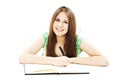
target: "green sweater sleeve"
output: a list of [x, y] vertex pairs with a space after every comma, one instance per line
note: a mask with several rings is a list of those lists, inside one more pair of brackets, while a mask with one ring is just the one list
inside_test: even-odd
[[81, 43], [83, 39], [77, 35], [76, 44], [77, 52], [77, 56], [79, 56], [82, 51], [80, 48]]
[[48, 33], [44, 33], [43, 35], [44, 43], [43, 49], [46, 51], [47, 44], [48, 38]]

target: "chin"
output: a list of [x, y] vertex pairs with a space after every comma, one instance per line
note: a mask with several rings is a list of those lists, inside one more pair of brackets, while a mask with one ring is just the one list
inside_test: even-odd
[[58, 36], [64, 36], [66, 34], [62, 33], [55, 33], [57, 37]]
[[58, 36], [63, 36], [65, 34], [55, 34]]

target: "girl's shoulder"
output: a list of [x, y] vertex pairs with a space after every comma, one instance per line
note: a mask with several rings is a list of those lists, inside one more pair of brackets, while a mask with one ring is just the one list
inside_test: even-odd
[[76, 42], [77, 54], [79, 55], [82, 51], [80, 48], [81, 43], [83, 40], [83, 38], [78, 35], [76, 37]]
[[81, 43], [83, 40], [83, 38], [78, 35], [76, 35], [76, 44], [81, 44]]
[[44, 45], [43, 47], [46, 51], [47, 43], [49, 34], [50, 33], [46, 32], [42, 34], [44, 41]]
[[46, 32], [44, 33], [43, 34], [44, 43], [48, 38], [49, 34], [50, 33]]

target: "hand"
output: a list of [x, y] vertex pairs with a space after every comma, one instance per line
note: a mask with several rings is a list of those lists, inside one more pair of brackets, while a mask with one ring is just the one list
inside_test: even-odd
[[70, 64], [69, 58], [65, 56], [60, 56], [62, 57], [56, 57], [54, 60], [54, 61], [52, 65], [56, 66], [65, 67]]

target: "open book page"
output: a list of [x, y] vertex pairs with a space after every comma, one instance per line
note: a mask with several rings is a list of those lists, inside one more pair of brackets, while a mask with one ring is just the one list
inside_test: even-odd
[[34, 64], [25, 64], [25, 72], [28, 73], [58, 73], [58, 71], [55, 67], [55, 66], [50, 65], [46, 65]]
[[50, 65], [46, 65], [34, 64], [25, 64], [25, 67], [26, 73], [75, 73], [82, 72], [86, 72], [87, 70], [84, 66], [82, 67], [79, 65], [75, 64], [71, 64], [66, 67], [59, 67]]
[[76, 64], [70, 64], [66, 67], [56, 67], [56, 68], [59, 72], [60, 73], [74, 73], [83, 72], [87, 72], [88, 71], [87, 67], [82, 65], [83, 66]]

